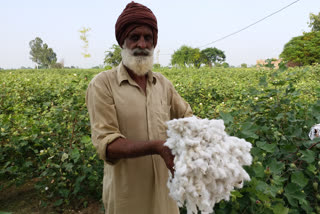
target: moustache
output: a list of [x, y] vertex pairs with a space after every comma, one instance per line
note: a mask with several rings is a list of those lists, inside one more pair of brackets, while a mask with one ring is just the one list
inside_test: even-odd
[[151, 51], [146, 49], [144, 49], [136, 48], [132, 50], [132, 54], [135, 56], [149, 56], [151, 55]]

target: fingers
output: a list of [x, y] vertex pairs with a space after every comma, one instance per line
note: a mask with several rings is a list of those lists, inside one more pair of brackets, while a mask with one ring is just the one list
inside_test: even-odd
[[169, 169], [172, 175], [172, 178], [174, 178], [175, 168], [173, 167]]

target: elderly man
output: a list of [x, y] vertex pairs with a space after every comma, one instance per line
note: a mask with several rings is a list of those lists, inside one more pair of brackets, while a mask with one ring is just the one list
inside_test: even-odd
[[192, 112], [190, 107], [178, 94], [169, 80], [160, 74], [151, 71], [153, 63], [153, 52], [157, 42], [158, 31], [156, 18], [150, 9], [140, 4], [132, 2], [128, 4], [117, 20], [115, 28], [117, 40], [122, 49], [122, 61], [118, 67], [98, 74], [90, 83], [87, 90], [86, 103], [89, 111], [92, 133], [92, 141], [99, 154], [100, 158], [104, 160], [103, 201], [106, 213], [111, 214], [172, 214], [180, 213], [176, 203], [169, 195], [169, 191], [166, 185], [168, 178], [168, 171], [174, 172], [173, 167], [173, 157], [169, 148], [163, 145], [166, 139], [166, 126], [165, 122], [171, 119], [191, 116]]

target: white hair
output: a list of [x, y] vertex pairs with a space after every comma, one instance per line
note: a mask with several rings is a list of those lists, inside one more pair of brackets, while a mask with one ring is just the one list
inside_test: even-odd
[[[122, 61], [124, 65], [134, 72], [137, 76], [142, 76], [148, 73], [148, 71], [151, 71], [153, 64], [153, 58], [154, 48], [153, 46], [150, 50], [148, 49], [144, 49], [136, 48], [132, 50], [131, 50], [126, 46], [126, 42], [124, 42], [122, 52], [121, 50]], [[137, 56], [138, 53], [144, 53], [145, 55], [143, 56], [139, 55]]]

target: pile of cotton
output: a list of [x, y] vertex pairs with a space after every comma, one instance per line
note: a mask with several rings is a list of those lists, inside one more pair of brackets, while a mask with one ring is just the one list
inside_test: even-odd
[[250, 154], [251, 144], [242, 139], [230, 136], [226, 134], [223, 120], [217, 120], [199, 119], [196, 117], [188, 117], [190, 118], [175, 119], [167, 122], [168, 126], [167, 134], [168, 138], [165, 145], [170, 148], [175, 156], [174, 160], [175, 168], [174, 178], [172, 178], [171, 173], [167, 184], [172, 198], [176, 200], [181, 208], [185, 202], [188, 213], [197, 213], [197, 208], [204, 213], [209, 213], [213, 211], [214, 205], [223, 199], [229, 201], [230, 193], [234, 188], [242, 188], [244, 181], [251, 180], [246, 171], [241, 167], [244, 165], [251, 165], [252, 157]]
[[317, 125], [314, 125], [311, 129], [309, 133], [309, 137], [312, 141], [314, 138], [320, 137], [320, 124], [315, 124]]

